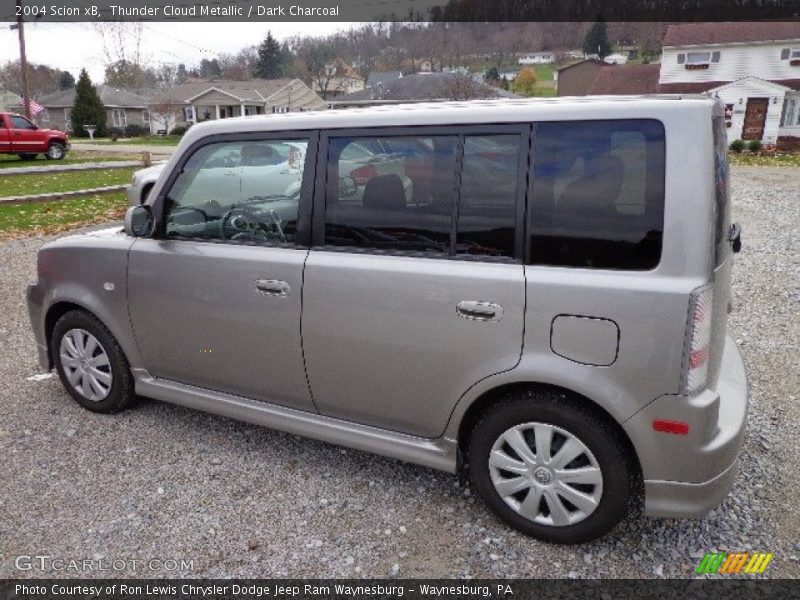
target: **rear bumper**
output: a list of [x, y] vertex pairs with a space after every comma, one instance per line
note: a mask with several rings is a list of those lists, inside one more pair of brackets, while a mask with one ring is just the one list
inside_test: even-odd
[[[744, 438], [748, 404], [746, 378], [743, 361], [733, 339], [726, 337], [719, 377], [714, 390], [707, 390], [694, 397], [670, 395], [660, 397], [631, 418], [624, 425], [638, 453], [645, 485], [645, 513], [652, 516], [671, 517], [690, 517], [701, 516], [716, 507], [732, 488], [737, 471], [737, 461]], [[689, 433], [685, 435], [655, 432], [651, 426], [655, 418], [685, 422], [689, 425]]]

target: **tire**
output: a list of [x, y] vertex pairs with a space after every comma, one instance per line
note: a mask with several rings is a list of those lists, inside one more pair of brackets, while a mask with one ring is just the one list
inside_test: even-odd
[[[469, 471], [473, 484], [482, 498], [504, 522], [520, 532], [546, 542], [565, 544], [584, 543], [602, 536], [612, 530], [626, 515], [633, 484], [633, 468], [618, 434], [605, 417], [588, 409], [579, 401], [564, 392], [543, 389], [513, 392], [487, 410], [473, 427], [468, 443]], [[536, 456], [537, 436], [541, 440], [544, 459]], [[508, 443], [509, 438], [521, 452]]]
[[64, 158], [66, 154], [66, 150], [65, 145], [59, 142], [51, 142], [45, 155], [47, 159], [52, 160], [60, 160]]
[[[134, 384], [128, 362], [120, 346], [105, 326], [95, 316], [80, 310], [74, 310], [64, 314], [56, 323], [52, 333], [50, 342], [51, 354], [59, 377], [67, 392], [83, 407], [94, 412], [109, 414], [119, 412], [132, 405], [135, 400]], [[93, 361], [97, 365], [93, 368], [87, 361]]]
[[29, 161], [34, 160], [37, 158], [38, 154], [36, 153], [25, 153], [19, 155], [21, 160], [25, 161]]

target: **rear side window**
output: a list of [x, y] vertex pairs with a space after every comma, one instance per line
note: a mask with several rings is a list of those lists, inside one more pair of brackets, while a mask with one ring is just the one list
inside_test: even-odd
[[544, 123], [535, 126], [533, 180], [529, 216], [529, 264], [609, 269], [648, 270], [657, 266], [661, 256], [664, 208], [665, 142], [663, 124], [654, 120], [611, 120], [607, 121], [579, 121]]
[[714, 175], [715, 191], [715, 265], [718, 266], [724, 262], [729, 246], [727, 237], [730, 224], [729, 187], [727, 140], [726, 126], [723, 118], [716, 116], [713, 120], [713, 129], [715, 160], [715, 171]]
[[517, 206], [520, 193], [520, 163], [523, 136], [519, 133], [488, 135], [396, 136], [376, 137], [334, 137], [329, 142], [325, 217], [325, 245], [393, 252], [416, 252], [446, 256], [514, 257]]

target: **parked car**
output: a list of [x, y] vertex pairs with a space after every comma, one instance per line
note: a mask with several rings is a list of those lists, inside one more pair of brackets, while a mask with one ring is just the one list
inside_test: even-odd
[[740, 229], [730, 221], [724, 106], [712, 98], [676, 97], [488, 101], [408, 106], [207, 122], [192, 126], [145, 200], [128, 209], [123, 228], [66, 237], [39, 250], [37, 279], [27, 294], [41, 365], [56, 370], [69, 395], [89, 410], [110, 414], [131, 406], [138, 394], [452, 472], [465, 470], [487, 505], [511, 527], [548, 542], [579, 543], [604, 535], [622, 520], [636, 491], [642, 488], [646, 515], [696, 517], [716, 507], [732, 488], [745, 429], [747, 392], [743, 360], [726, 330], [733, 254], [740, 246]]
[[67, 133], [57, 130], [39, 128], [24, 116], [11, 113], [0, 113], [0, 154], [14, 154], [25, 160], [31, 160], [36, 158], [38, 154], [43, 153], [47, 159], [58, 160], [63, 159], [70, 147]]

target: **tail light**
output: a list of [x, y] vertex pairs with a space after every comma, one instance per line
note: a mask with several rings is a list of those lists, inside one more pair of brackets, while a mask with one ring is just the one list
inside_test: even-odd
[[356, 184], [361, 186], [366, 185], [367, 182], [378, 175], [377, 169], [372, 165], [367, 165], [357, 168], [350, 172], [350, 176], [354, 179]]
[[712, 325], [713, 287], [709, 285], [698, 289], [692, 292], [691, 296], [687, 329], [686, 354], [684, 368], [684, 394], [693, 395], [704, 389], [707, 382], [708, 367]]

